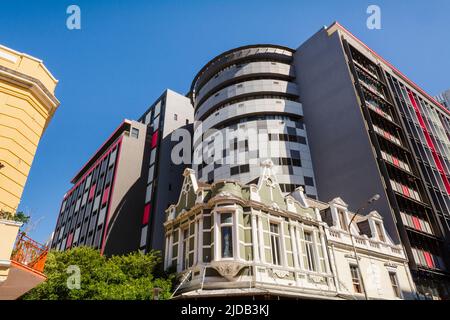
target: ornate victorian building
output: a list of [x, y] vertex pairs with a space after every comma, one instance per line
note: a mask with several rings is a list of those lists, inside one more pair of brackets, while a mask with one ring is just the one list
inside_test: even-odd
[[[165, 268], [180, 273], [181, 284], [175, 294], [179, 297], [201, 298], [230, 296], [237, 297], [244, 296], [282, 298], [364, 299], [365, 293], [369, 299], [415, 299], [415, 290], [407, 265], [407, 260], [401, 246], [394, 245], [384, 228], [382, 217], [376, 211], [366, 216], [356, 216], [349, 231], [347, 226], [354, 214], [348, 211], [345, 203], [338, 198], [327, 204], [313, 199], [306, 198], [301, 187], [285, 197], [272, 171], [273, 163], [269, 160], [262, 163], [262, 172], [256, 184], [245, 185], [229, 180], [216, 181], [212, 184], [198, 183], [193, 170], [185, 169], [183, 187], [177, 204], [172, 205], [166, 210], [165, 235], [166, 242]], [[358, 255], [358, 264], [354, 252]]]

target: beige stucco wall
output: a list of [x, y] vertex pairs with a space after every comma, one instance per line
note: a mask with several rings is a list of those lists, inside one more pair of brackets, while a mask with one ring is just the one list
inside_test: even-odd
[[[393, 271], [396, 273], [402, 294], [402, 299], [414, 299], [414, 290], [409, 279], [409, 271], [403, 262], [399, 261], [392, 261], [385, 257], [378, 257], [374, 254], [370, 255], [358, 252], [359, 261], [363, 277], [364, 282], [369, 298], [374, 299], [397, 299], [394, 293], [389, 276], [389, 271]], [[339, 287], [339, 291], [343, 294], [359, 295], [354, 293], [349, 264], [356, 265], [356, 261], [353, 257], [353, 252], [351, 248], [345, 248], [330, 247], [331, 254], [336, 264]], [[364, 294], [359, 294], [360, 298], [364, 298]]]
[[19, 223], [6, 220], [0, 220], [0, 282], [5, 281], [9, 271], [9, 263], [14, 244], [21, 224]]

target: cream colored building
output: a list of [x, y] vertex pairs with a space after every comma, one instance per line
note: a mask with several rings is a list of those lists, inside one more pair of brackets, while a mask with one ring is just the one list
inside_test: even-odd
[[30, 169], [41, 137], [59, 105], [59, 101], [55, 98], [54, 93], [57, 81], [46, 68], [41, 60], [5, 47], [0, 45], [0, 299], [15, 299], [46, 279], [42, 272], [47, 254], [46, 248], [22, 235], [16, 240], [21, 223], [15, 222], [13, 217], [17, 210]]
[[39, 141], [59, 104], [54, 95], [55, 87], [58, 82], [46, 68], [42, 61], [23, 53], [18, 52], [0, 45], [0, 210], [7, 211], [13, 213], [17, 210]]
[[[215, 297], [232, 296], [236, 298], [246, 296], [275, 298], [312, 299], [364, 299], [364, 289], [370, 299], [415, 299], [415, 287], [411, 281], [406, 258], [401, 246], [392, 243], [384, 230], [382, 219], [375, 213], [365, 216], [357, 216], [352, 227], [356, 242], [357, 254], [362, 271], [358, 269], [352, 246], [349, 242], [349, 233], [339, 227], [338, 213], [348, 220], [353, 214], [348, 211], [345, 203], [340, 199], [336, 199], [329, 204], [306, 198], [301, 187], [285, 197], [272, 171], [272, 161], [265, 161], [257, 184], [243, 185], [235, 181], [217, 181], [212, 184], [198, 183], [193, 170], [186, 169], [184, 182], [178, 203], [168, 207], [165, 225], [166, 236], [165, 269], [179, 272], [181, 285], [175, 293], [176, 298], [191, 297]], [[384, 233], [380, 238], [376, 232], [379, 228]], [[368, 232], [373, 225], [376, 231]]]

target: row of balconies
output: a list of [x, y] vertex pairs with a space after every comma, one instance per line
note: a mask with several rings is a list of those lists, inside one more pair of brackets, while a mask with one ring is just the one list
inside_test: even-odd
[[[357, 248], [369, 250], [374, 251], [387, 255], [392, 255], [401, 258], [405, 258], [401, 246], [394, 246], [384, 242], [376, 240], [371, 239], [366, 236], [357, 236], [353, 235], [354, 243]], [[345, 231], [333, 228], [327, 228], [326, 230], [328, 239], [332, 241], [337, 242], [348, 245], [352, 246], [351, 238], [350, 234]]]

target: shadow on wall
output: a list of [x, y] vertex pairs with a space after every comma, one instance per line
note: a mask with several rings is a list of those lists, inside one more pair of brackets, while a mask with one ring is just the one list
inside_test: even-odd
[[105, 241], [106, 241], [104, 253], [107, 256], [126, 254], [134, 251], [138, 251], [140, 242], [140, 232], [142, 221], [142, 216], [144, 201], [144, 189], [141, 176], [132, 186], [124, 196], [114, 212], [111, 215], [110, 221], [108, 225], [108, 232]]

